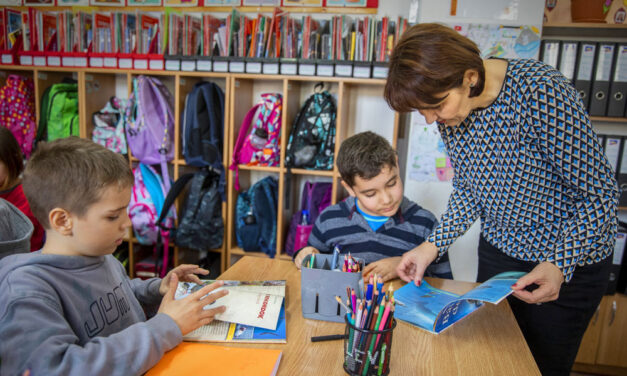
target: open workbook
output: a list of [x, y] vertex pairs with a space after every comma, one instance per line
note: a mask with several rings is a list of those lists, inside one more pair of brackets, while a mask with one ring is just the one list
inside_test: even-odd
[[465, 294], [460, 295], [438, 289], [433, 287], [423, 280], [421, 286], [417, 287], [412, 283], [408, 283], [394, 293], [394, 297], [397, 301], [395, 318], [408, 322], [432, 333], [438, 334], [470, 314], [482, 306], [485, 302], [497, 304], [513, 292], [510, 286], [527, 273], [521, 272], [504, 272], [493, 277]]
[[[216, 319], [210, 324], [203, 326], [183, 337], [185, 341], [230, 342], [253, 342], [286, 343], [286, 324], [284, 298], [285, 294], [285, 280], [271, 280], [269, 281], [225, 281], [224, 286], [214, 291], [225, 289], [229, 290], [229, 294], [206, 306], [205, 309], [223, 305], [227, 307], [226, 312], [216, 315]], [[215, 281], [207, 280], [201, 285], [189, 282], [180, 282], [175, 295], [175, 299], [181, 299], [196, 291], [205, 285]]]

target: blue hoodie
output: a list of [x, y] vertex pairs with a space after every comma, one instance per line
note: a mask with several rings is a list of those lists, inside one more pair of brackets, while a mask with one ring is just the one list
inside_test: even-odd
[[159, 292], [160, 279], [142, 280], [128, 278], [122, 265], [111, 255], [97, 257], [52, 255], [35, 253], [11, 255], [0, 260], [0, 375], [20, 375], [29, 368], [31, 376], [50, 375], [129, 375], [142, 374], [159, 361], [165, 352], [177, 346], [182, 340], [181, 330], [170, 317], [164, 314], [158, 314], [147, 321], [144, 311], [156, 310], [162, 298]]

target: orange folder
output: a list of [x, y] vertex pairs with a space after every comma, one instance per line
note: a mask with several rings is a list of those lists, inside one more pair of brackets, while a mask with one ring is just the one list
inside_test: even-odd
[[192, 375], [238, 375], [247, 376], [262, 375], [267, 376], [276, 374], [282, 354], [281, 350], [250, 348], [224, 347], [201, 343], [183, 342], [163, 356], [159, 363], [146, 373], [146, 376], [166, 375], [170, 376], [177, 375], [187, 376]]

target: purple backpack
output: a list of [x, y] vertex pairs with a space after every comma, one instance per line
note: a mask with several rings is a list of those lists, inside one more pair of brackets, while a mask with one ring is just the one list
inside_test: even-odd
[[275, 93], [266, 93], [261, 95], [261, 101], [251, 108], [246, 115], [241, 125], [234, 148], [230, 169], [236, 171], [235, 178], [235, 189], [239, 191], [239, 173], [237, 166], [241, 164], [246, 165], [277, 166], [280, 164], [280, 139], [282, 116], [282, 98], [281, 94]]
[[25, 157], [29, 158], [32, 151], [37, 129], [35, 118], [34, 88], [32, 79], [16, 75], [9, 75], [6, 80], [6, 84], [0, 89], [0, 124], [10, 130], [16, 139]]
[[288, 255], [293, 255], [294, 253], [307, 245], [308, 238], [313, 228], [313, 225], [321, 212], [331, 204], [332, 188], [332, 183], [326, 182], [318, 182], [312, 183], [308, 181], [304, 184], [301, 200], [301, 209], [292, 215], [285, 245], [285, 250]]
[[128, 145], [133, 156], [143, 163], [148, 165], [161, 164], [161, 170], [166, 190], [170, 189], [170, 181], [168, 173], [167, 162], [172, 160], [174, 155], [174, 145], [173, 141], [174, 133], [173, 98], [163, 83], [156, 78], [147, 76], [140, 76], [133, 80], [134, 89], [129, 99], [125, 117], [126, 133]]

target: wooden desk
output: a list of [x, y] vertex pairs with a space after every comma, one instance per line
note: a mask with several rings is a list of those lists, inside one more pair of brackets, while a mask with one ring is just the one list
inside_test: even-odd
[[[431, 334], [399, 320], [393, 335], [392, 356], [389, 375], [540, 375], [539, 371], [508, 304], [503, 302], [496, 306], [488, 304], [441, 334], [437, 335]], [[300, 273], [292, 262], [245, 256], [223, 274], [218, 279], [237, 280], [286, 280], [287, 344], [226, 344], [227, 346], [258, 347], [281, 349], [283, 354], [279, 370], [279, 375], [345, 375], [343, 368], [343, 341], [334, 341], [311, 343], [310, 336], [344, 333], [344, 324], [304, 319], [301, 314]], [[475, 284], [471, 283], [428, 278], [429, 283], [436, 287], [457, 293], [463, 293], [471, 289]], [[405, 283], [399, 280], [393, 282], [396, 290]]]

